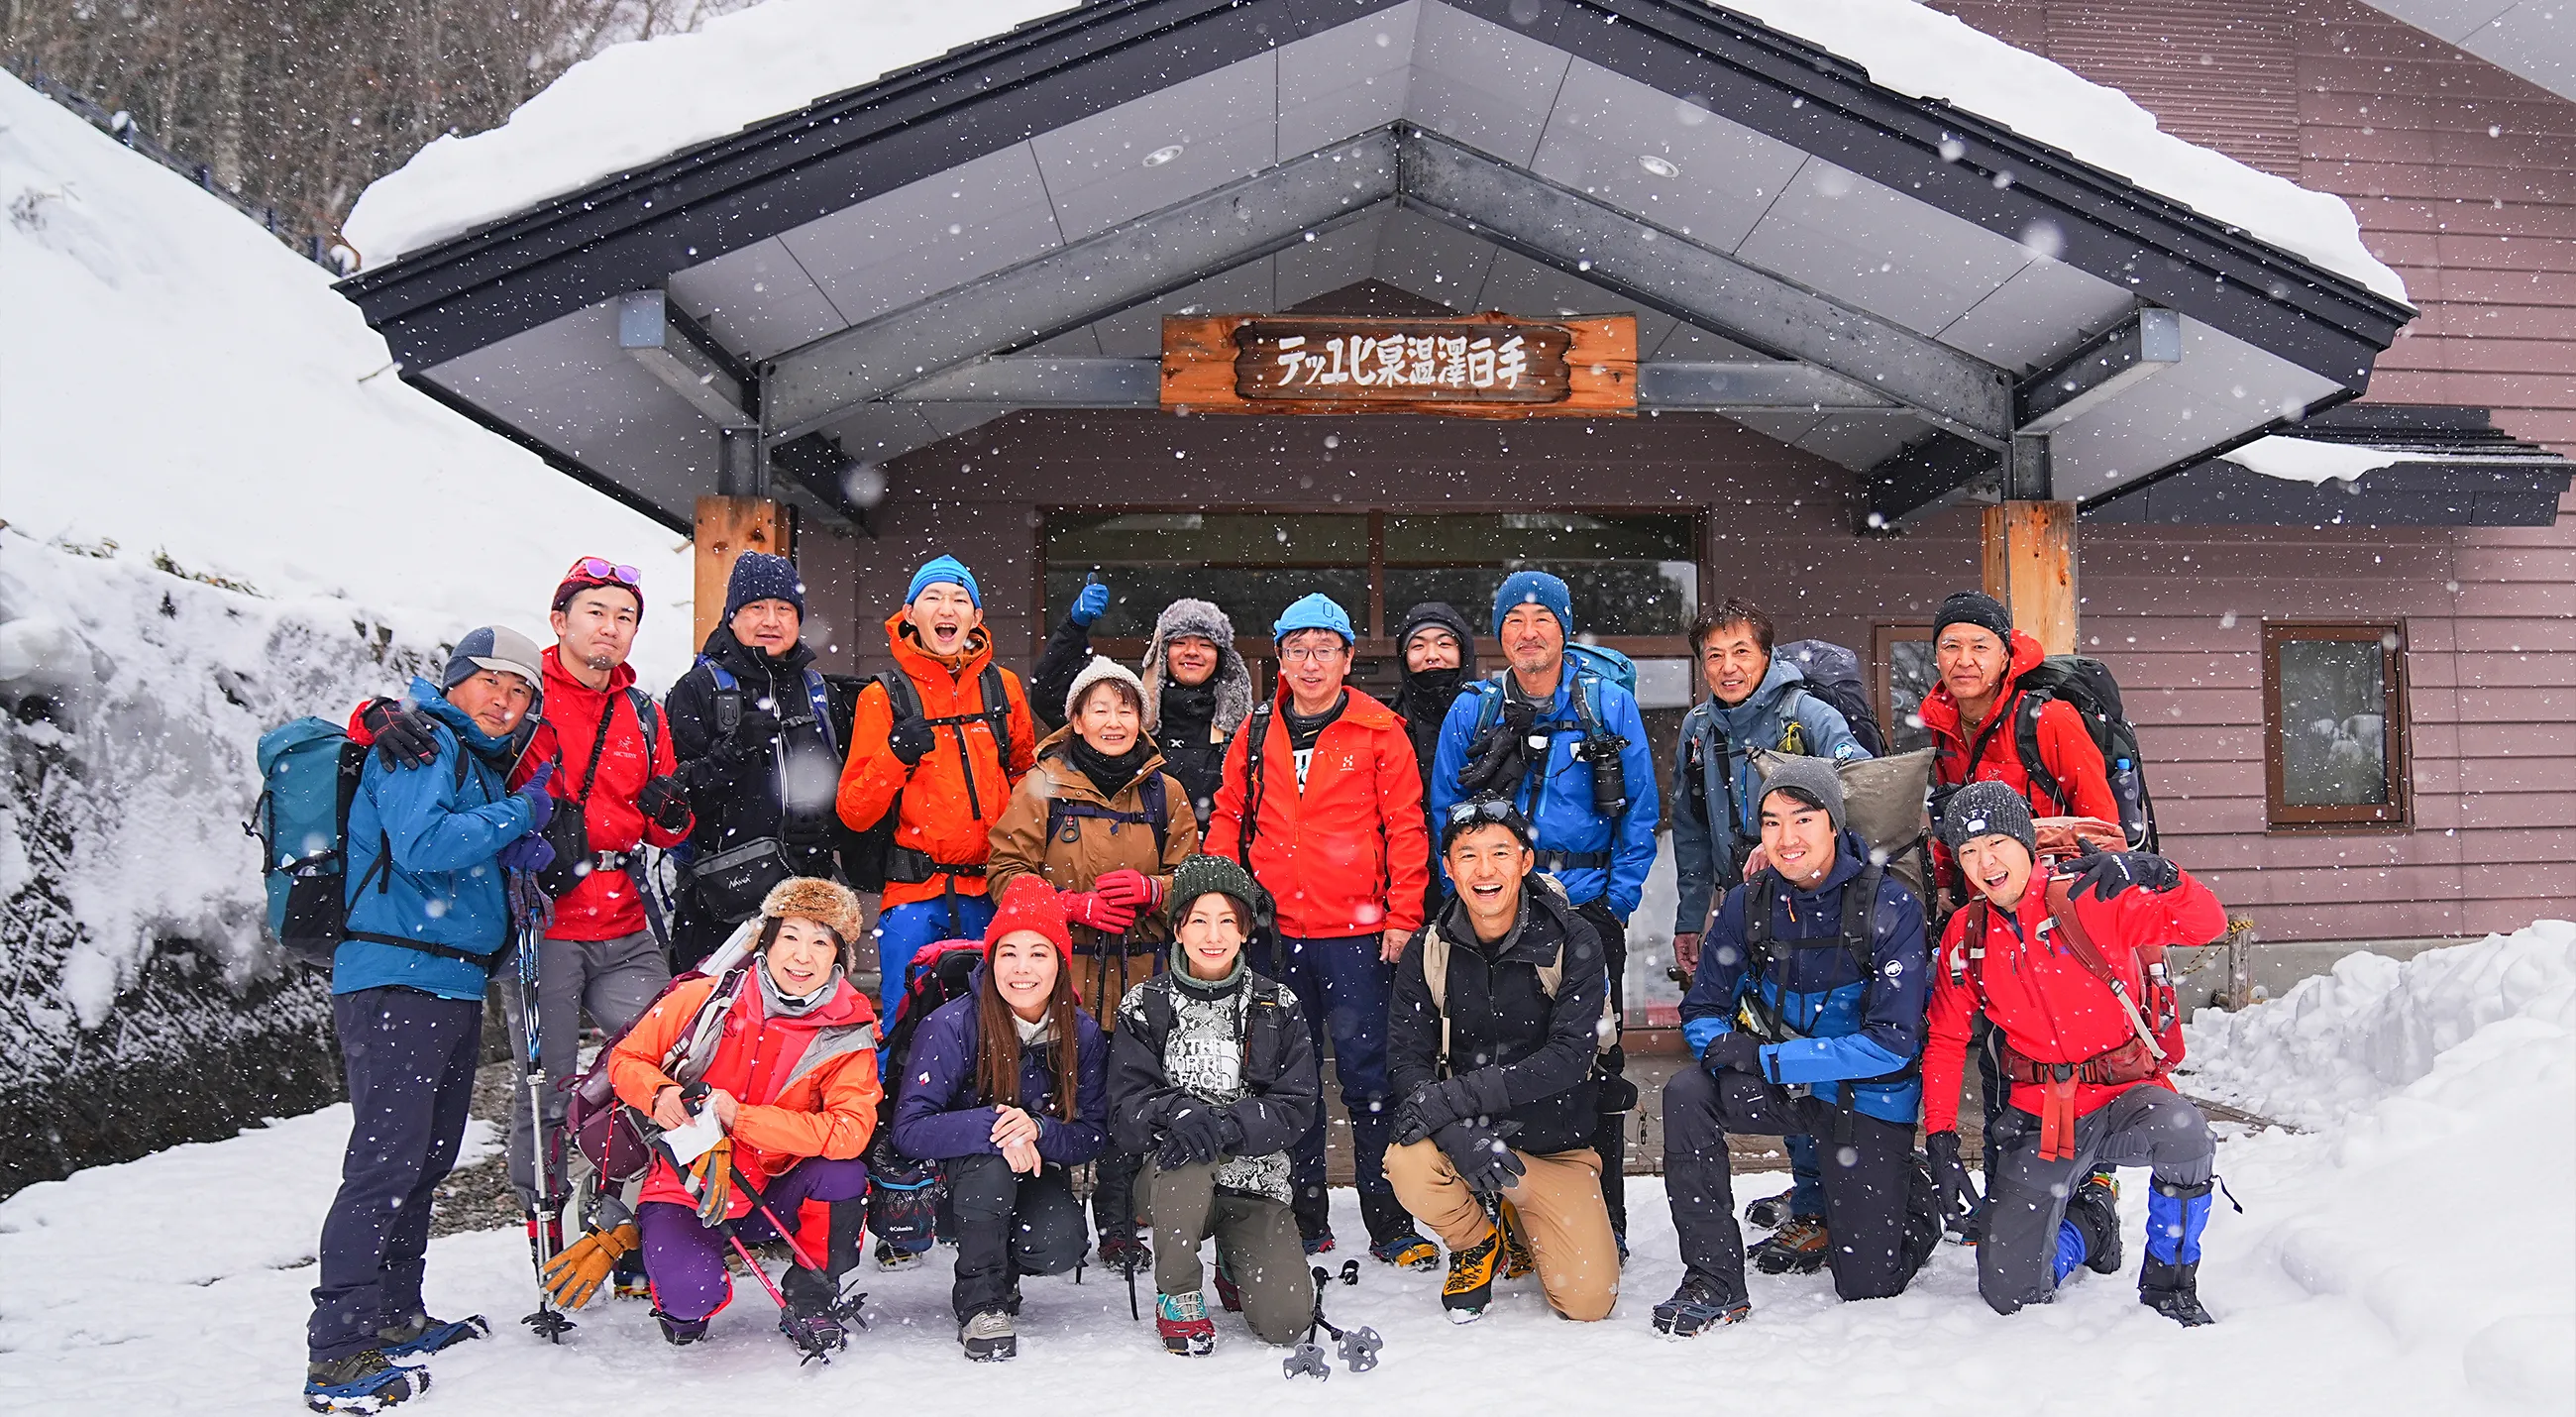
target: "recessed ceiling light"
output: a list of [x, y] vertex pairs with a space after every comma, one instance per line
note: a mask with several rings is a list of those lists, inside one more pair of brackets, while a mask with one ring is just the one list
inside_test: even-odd
[[1185, 149], [1183, 144], [1172, 144], [1152, 151], [1143, 160], [1143, 165], [1149, 168], [1161, 166], [1179, 157]]
[[1642, 168], [1656, 177], [1669, 179], [1679, 176], [1679, 169], [1677, 165], [1662, 156], [1653, 154], [1640, 155], [1639, 163]]

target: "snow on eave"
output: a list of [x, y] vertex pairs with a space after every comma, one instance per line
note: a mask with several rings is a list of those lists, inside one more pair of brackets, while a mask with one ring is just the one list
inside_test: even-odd
[[2314, 440], [2287, 435], [2268, 435], [2221, 454], [2220, 458], [2267, 477], [2310, 484], [2332, 481], [2353, 482], [2365, 475], [2400, 463], [2421, 462], [2458, 463], [2465, 460], [2455, 455], [2398, 451], [2357, 444]]
[[2093, 83], [2059, 65], [1912, 0], [1705, 0], [1864, 67], [1875, 84], [1910, 97], [1941, 100], [2157, 193], [2395, 301], [2408, 301], [2403, 278], [2369, 253], [2352, 210], [2339, 196], [2310, 190], [2159, 130], [2155, 118], [2121, 91]]

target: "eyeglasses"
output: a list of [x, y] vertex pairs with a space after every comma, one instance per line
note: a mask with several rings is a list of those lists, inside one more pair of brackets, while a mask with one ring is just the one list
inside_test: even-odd
[[605, 582], [613, 582], [632, 587], [640, 587], [641, 574], [639, 569], [631, 565], [617, 564], [598, 557], [583, 557], [576, 562], [566, 578], [577, 576]]
[[1280, 657], [1284, 662], [1315, 664], [1328, 663], [1345, 652], [1345, 647], [1333, 646], [1324, 648], [1301, 647], [1295, 648], [1283, 648], [1279, 651]]

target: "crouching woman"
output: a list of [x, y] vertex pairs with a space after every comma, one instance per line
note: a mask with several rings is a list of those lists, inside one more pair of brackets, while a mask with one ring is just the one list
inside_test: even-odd
[[1170, 912], [1178, 927], [1169, 970], [1134, 987], [1121, 1004], [1109, 1080], [1115, 1142], [1120, 1150], [1152, 1156], [1148, 1195], [1155, 1238], [1158, 1330], [1169, 1352], [1194, 1356], [1212, 1352], [1215, 1334], [1203, 1300], [1200, 1246], [1210, 1234], [1216, 1238], [1220, 1294], [1229, 1308], [1242, 1307], [1255, 1335], [1272, 1344], [1293, 1345], [1309, 1327], [1314, 1291], [1292, 1209], [1289, 1151], [1314, 1123], [1321, 1107], [1320, 1080], [1308, 1027], [1292, 991], [1247, 969], [1243, 952], [1258, 887], [1233, 861], [1201, 855], [1179, 864]]
[[846, 1345], [843, 1316], [837, 1312], [840, 1276], [856, 1258], [854, 1244], [832, 1247], [825, 1225], [807, 1225], [792, 1237], [802, 1203], [857, 1200], [867, 1192], [866, 1150], [881, 1097], [872, 1006], [844, 975], [841, 952], [860, 933], [861, 912], [854, 894], [832, 881], [795, 877], [773, 888], [763, 902], [753, 958], [719, 977], [682, 981], [647, 1012], [614, 1050], [609, 1072], [616, 1095], [668, 1132], [709, 1116], [725, 1135], [684, 1171], [663, 1150], [648, 1173], [637, 1210], [643, 1260], [663, 1334], [673, 1345], [695, 1342], [733, 1293], [725, 1262], [731, 1241], [754, 1244], [790, 1238], [799, 1257], [784, 1279], [781, 1330], [808, 1352]]
[[1012, 880], [985, 934], [986, 956], [970, 992], [924, 1018], [908, 1052], [894, 1120], [896, 1147], [907, 1156], [939, 1162], [949, 1193], [958, 1245], [952, 1300], [966, 1357], [983, 1362], [1015, 1358], [1020, 1274], [1058, 1275], [1074, 1268], [1087, 1248], [1087, 1226], [1066, 1170], [1099, 1155], [1106, 1139], [1105, 1040], [1093, 1018], [1077, 1006], [1066, 960], [1070, 947], [1066, 915], [1055, 891], [1034, 875]]

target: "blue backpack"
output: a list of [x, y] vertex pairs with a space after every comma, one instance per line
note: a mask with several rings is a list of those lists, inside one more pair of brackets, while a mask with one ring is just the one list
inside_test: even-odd
[[[317, 969], [330, 970], [337, 947], [346, 940], [346, 831], [350, 808], [360, 785], [368, 749], [352, 741], [341, 726], [309, 715], [274, 728], [260, 737], [255, 755], [264, 785], [243, 832], [261, 843], [268, 932], [292, 959]], [[457, 754], [455, 772], [460, 789], [466, 772], [466, 754]]]
[[[1598, 736], [1605, 732], [1599, 690], [1604, 681], [1616, 685], [1634, 696], [1637, 684], [1636, 663], [1624, 653], [1602, 646], [1570, 642], [1565, 647], [1565, 659], [1574, 672], [1576, 685], [1575, 708], [1586, 737]], [[1481, 739], [1498, 721], [1503, 701], [1502, 680], [1511, 671], [1504, 669], [1493, 678], [1472, 686], [1480, 699], [1474, 737]]]

